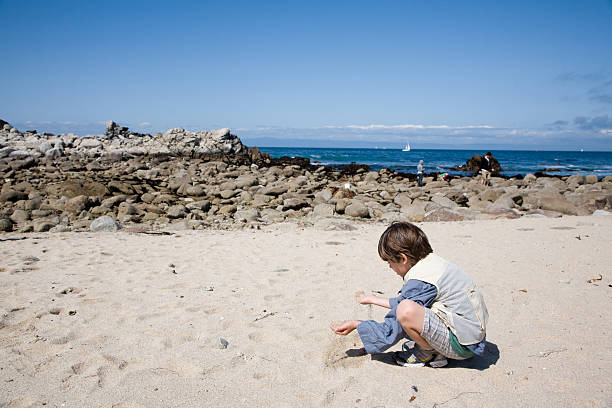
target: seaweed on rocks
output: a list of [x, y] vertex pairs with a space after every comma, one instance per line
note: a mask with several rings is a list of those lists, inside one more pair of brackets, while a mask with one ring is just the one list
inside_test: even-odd
[[344, 174], [347, 175], [353, 175], [370, 171], [371, 170], [370, 166], [363, 164], [358, 164], [354, 162], [351, 163], [346, 165], [332, 166], [331, 167], [338, 170]]

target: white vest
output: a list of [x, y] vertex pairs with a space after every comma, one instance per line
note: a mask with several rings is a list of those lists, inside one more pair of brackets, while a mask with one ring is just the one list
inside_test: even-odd
[[453, 332], [461, 344], [466, 345], [479, 343], [484, 338], [488, 319], [488, 313], [482, 295], [470, 277], [457, 266], [432, 253], [422, 259], [407, 272], [406, 279], [416, 279], [435, 285], [438, 292], [431, 309]]

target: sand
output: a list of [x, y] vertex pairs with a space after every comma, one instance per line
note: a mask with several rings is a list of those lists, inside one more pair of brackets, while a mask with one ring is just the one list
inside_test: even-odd
[[400, 343], [382, 355], [363, 355], [357, 332], [345, 337], [335, 336], [327, 325], [346, 319], [383, 319], [385, 309], [355, 303], [355, 292], [361, 290], [388, 297], [395, 296], [403, 282], [377, 257], [376, 244], [385, 224], [346, 223], [337, 230], [282, 224], [259, 230], [173, 232], [170, 236], [129, 232], [4, 234], [0, 238], [0, 407], [265, 407], [306, 406], [369, 407], [612, 406], [612, 286], [612, 217], [567, 217], [554, 219], [526, 218], [509, 220], [421, 224], [437, 253], [459, 265], [477, 282], [485, 296], [489, 312], [487, 355], [439, 369], [395, 367], [389, 353], [400, 348]]

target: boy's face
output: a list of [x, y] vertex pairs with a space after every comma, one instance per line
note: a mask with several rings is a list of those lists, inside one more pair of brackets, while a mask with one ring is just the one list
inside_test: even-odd
[[398, 262], [388, 262], [390, 268], [397, 274], [401, 277], [404, 278], [404, 277], [410, 269], [412, 265], [410, 261], [405, 254], [401, 254], [401, 260]]

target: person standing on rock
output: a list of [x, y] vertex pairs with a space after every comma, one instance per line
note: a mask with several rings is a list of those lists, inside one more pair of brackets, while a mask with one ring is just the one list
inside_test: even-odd
[[424, 170], [423, 160], [420, 160], [417, 166], [417, 176], [418, 186], [421, 187], [422, 187], [422, 182], [423, 178]]
[[480, 165], [481, 180], [481, 184], [486, 185], [490, 185], [490, 179], [492, 170], [491, 157], [491, 152], [487, 152], [482, 159]]

